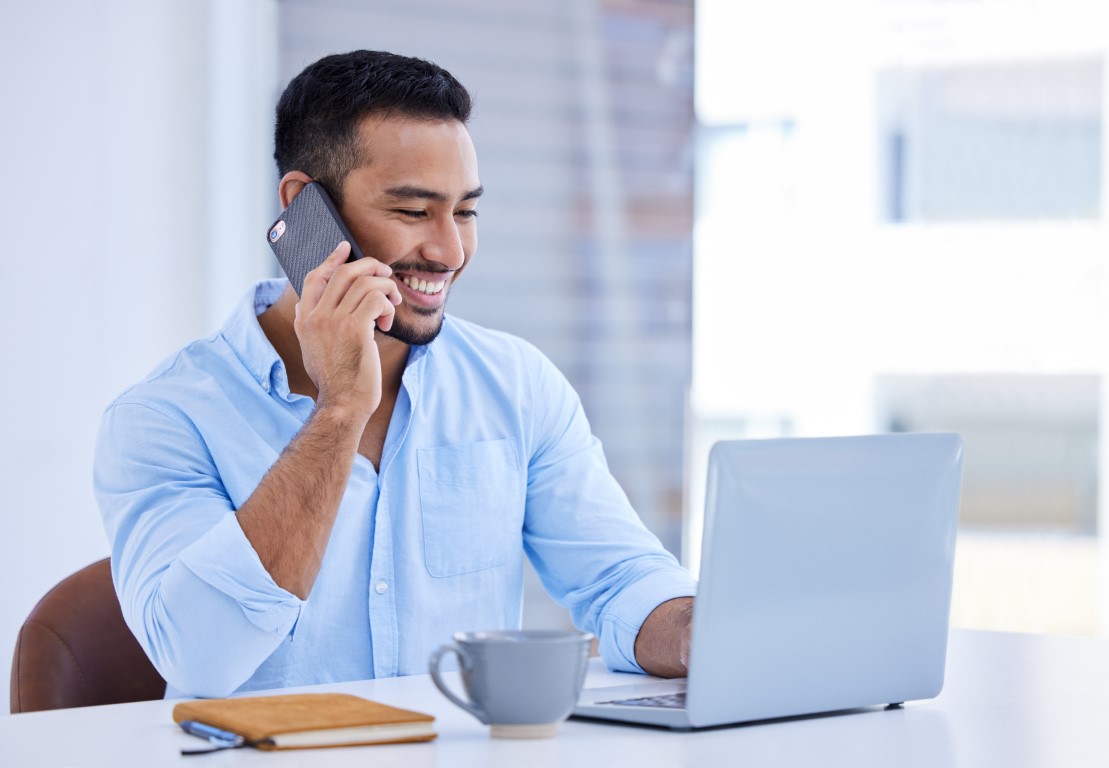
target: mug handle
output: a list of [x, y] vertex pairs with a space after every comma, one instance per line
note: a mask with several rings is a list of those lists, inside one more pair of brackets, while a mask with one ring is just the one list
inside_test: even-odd
[[455, 654], [463, 668], [468, 667], [468, 660], [459, 647], [448, 644], [439, 647], [432, 655], [429, 662], [430, 674], [435, 685], [449, 700], [472, 715], [484, 724], [488, 724], [488, 719], [484, 711], [471, 702], [462, 699], [449, 690], [440, 675], [440, 662], [443, 656], [450, 653]]

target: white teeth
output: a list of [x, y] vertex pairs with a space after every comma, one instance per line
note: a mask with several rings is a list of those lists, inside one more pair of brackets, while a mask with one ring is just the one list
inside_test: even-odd
[[446, 284], [446, 281], [434, 282], [430, 283], [422, 279], [417, 279], [410, 277], [405, 277], [401, 280], [405, 285], [412, 289], [428, 295], [433, 295], [442, 291]]

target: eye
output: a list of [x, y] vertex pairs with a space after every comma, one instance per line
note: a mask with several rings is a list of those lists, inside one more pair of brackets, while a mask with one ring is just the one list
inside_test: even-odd
[[466, 209], [462, 210], [456, 211], [456, 215], [464, 218], [471, 219], [476, 219], [479, 215], [477, 209]]
[[426, 217], [426, 211], [409, 209], [397, 209], [394, 211], [406, 217], [414, 219], [420, 219]]

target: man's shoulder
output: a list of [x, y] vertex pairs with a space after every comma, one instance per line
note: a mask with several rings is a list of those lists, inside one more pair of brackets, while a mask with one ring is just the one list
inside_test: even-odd
[[139, 381], [122, 392], [109, 407], [125, 403], [153, 406], [161, 404], [173, 411], [185, 412], [195, 404], [213, 405], [215, 400], [233, 398], [241, 386], [263, 383], [269, 376], [277, 356], [257, 324], [257, 314], [274, 302], [284, 289], [286, 282], [282, 280], [262, 280], [250, 286], [220, 329], [183, 346], [164, 359]]
[[438, 347], [452, 351], [460, 349], [496, 356], [501, 355], [546, 359], [542, 352], [530, 342], [520, 337], [504, 331], [489, 328], [452, 315], [446, 315], [440, 336], [433, 345], [442, 342]]
[[229, 378], [229, 348], [221, 334], [217, 332], [205, 337], [197, 339], [180, 348], [164, 359], [140, 380], [125, 389], [109, 404], [109, 408], [123, 404], [141, 405], [180, 412], [192, 398], [210, 396], [213, 384], [220, 378]]

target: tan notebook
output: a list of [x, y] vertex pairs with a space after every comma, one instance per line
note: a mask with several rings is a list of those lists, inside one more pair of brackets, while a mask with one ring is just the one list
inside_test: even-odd
[[175, 705], [173, 712], [175, 723], [192, 720], [240, 735], [260, 749], [284, 749], [427, 741], [435, 738], [432, 716], [383, 704], [347, 694], [328, 693], [324, 694], [301, 694], [188, 701]]

